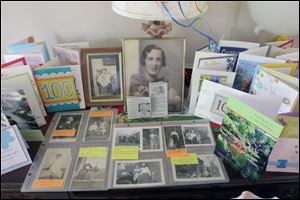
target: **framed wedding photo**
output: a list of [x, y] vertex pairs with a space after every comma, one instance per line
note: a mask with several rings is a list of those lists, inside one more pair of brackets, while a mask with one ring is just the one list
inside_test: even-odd
[[184, 76], [185, 54], [186, 40], [183, 38], [139, 38], [137, 39], [122, 39], [123, 52], [125, 89], [125, 96], [137, 96], [150, 97], [149, 83], [154, 82], [166, 82], [168, 85], [168, 113], [180, 113], [183, 109], [184, 87]]
[[123, 76], [122, 53], [122, 48], [88, 48], [86, 49], [81, 49], [81, 53], [82, 71], [84, 91], [86, 103], [87, 106], [118, 105], [123, 105]]

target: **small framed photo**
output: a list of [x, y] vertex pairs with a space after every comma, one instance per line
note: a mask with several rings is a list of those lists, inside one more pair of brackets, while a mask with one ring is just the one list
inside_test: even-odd
[[147, 187], [163, 185], [165, 184], [165, 180], [164, 176], [162, 160], [160, 159], [153, 159], [149, 160], [127, 161], [116, 161], [115, 166], [114, 178], [113, 185], [116, 187], [131, 187], [129, 188], [143, 187], [147, 186]]
[[166, 38], [162, 39], [150, 38], [140, 38], [136, 39], [123, 39], [123, 48], [125, 89], [125, 96], [139, 96], [148, 97], [150, 96], [149, 83], [158, 82], [164, 82], [168, 84], [168, 113], [177, 113], [182, 112], [183, 108], [184, 88], [184, 79], [185, 57], [185, 48], [186, 42], [184, 38]]
[[142, 129], [141, 144], [141, 152], [150, 152], [161, 151], [163, 150], [162, 135], [161, 127], [160, 126], [154, 127], [146, 127]]
[[187, 146], [204, 146], [213, 145], [213, 141], [211, 129], [209, 124], [201, 124], [197, 125], [186, 125], [182, 126], [182, 130], [184, 137], [186, 147]]
[[81, 52], [82, 71], [84, 91], [85, 95], [86, 105], [89, 106], [114, 105], [123, 105], [123, 73], [122, 56], [122, 52], [121, 48], [90, 48], [88, 49], [82, 49]]
[[220, 164], [218, 157], [213, 154], [201, 154], [203, 155], [198, 155], [198, 164], [176, 165], [172, 165], [173, 176], [173, 180], [176, 182], [189, 182], [196, 181], [200, 183], [201, 181], [206, 182], [208, 181], [213, 182], [218, 181], [222, 181], [226, 180], [226, 178], [223, 172], [223, 170]]

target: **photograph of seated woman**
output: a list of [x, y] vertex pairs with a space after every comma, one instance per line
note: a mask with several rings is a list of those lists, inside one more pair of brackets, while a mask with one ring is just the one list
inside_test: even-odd
[[130, 96], [149, 96], [149, 82], [168, 82], [168, 112], [181, 112], [181, 98], [179, 94], [170, 84], [167, 77], [160, 76], [160, 74], [162, 67], [166, 67], [166, 59], [165, 52], [161, 48], [156, 45], [151, 44], [151, 45], [146, 46], [142, 52], [140, 62], [142, 66], [141, 74], [133, 74], [130, 79]]

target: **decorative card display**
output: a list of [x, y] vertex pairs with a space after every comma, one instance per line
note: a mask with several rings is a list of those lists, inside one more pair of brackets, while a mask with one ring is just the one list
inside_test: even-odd
[[[279, 114], [293, 111], [294, 108], [299, 98], [299, 91], [295, 88], [292, 87], [284, 82], [273, 76], [268, 73], [270, 70], [267, 71], [259, 67], [257, 67], [256, 71], [255, 71], [253, 80], [250, 88], [250, 92], [253, 94], [258, 95], [264, 95], [268, 94], [276, 96], [284, 96], [283, 101], [279, 110]], [[287, 76], [289, 76], [284, 74], [283, 73], [282, 77]]]
[[3, 68], [18, 66], [22, 66], [27, 65], [26, 61], [24, 57], [18, 59], [2, 64], [1, 67], [1, 71], [2, 69]]
[[274, 63], [276, 64], [260, 64], [260, 66], [266, 68], [274, 70], [288, 75], [293, 76], [295, 74], [297, 66], [299, 65], [295, 63], [288, 63], [278, 64]]
[[227, 107], [221, 128], [221, 134], [219, 134], [216, 144], [215, 154], [228, 162], [235, 170], [240, 171], [240, 174], [252, 182], [256, 182], [259, 178], [267, 163], [268, 157], [275, 145], [277, 139], [280, 135], [283, 129], [283, 127], [252, 108], [233, 97], [229, 97], [227, 101]]
[[194, 111], [194, 115], [199, 117], [202, 118], [206, 118], [215, 123], [220, 124], [222, 123], [223, 118], [226, 107], [227, 98], [230, 96], [235, 95], [248, 95], [248, 94], [223, 85], [208, 80], [204, 80], [202, 84], [202, 86], [198, 99], [197, 105], [195, 110]]
[[1, 72], [2, 78], [7, 79], [5, 78], [13, 77], [17, 76], [21, 74], [27, 73], [29, 78], [30, 78], [33, 89], [38, 102], [39, 102], [38, 104], [40, 108], [40, 109], [44, 116], [47, 116], [46, 109], [45, 111], [44, 105], [40, 96], [35, 80], [31, 69], [29, 65], [26, 65], [22, 66], [9, 66], [1, 69]]
[[72, 71], [70, 67], [61, 67], [57, 68], [51, 67], [53, 68], [48, 68], [44, 69], [44, 68], [34, 70], [33, 74], [36, 80], [37, 85], [44, 103], [48, 112], [54, 112], [68, 110], [75, 110], [80, 109], [80, 107], [76, 88], [74, 78]]
[[31, 68], [34, 69], [41, 66], [45, 64], [45, 60], [43, 54], [41, 53], [12, 53], [8, 54], [4, 54], [3, 56], [5, 63], [10, 62], [23, 57], [25, 58], [27, 64], [30, 65]]
[[15, 124], [13, 126], [2, 129], [1, 127], [1, 175], [22, 167], [32, 163], [31, 159], [27, 151], [26, 146], [18, 129]]
[[299, 173], [299, 138], [279, 138], [276, 144], [269, 157], [268, 164], [266, 170], [266, 171], [279, 172], [284, 172]]
[[25, 94], [28, 101], [28, 103], [36, 121], [39, 126], [46, 124], [46, 121], [43, 113], [39, 105], [39, 103], [37, 95], [34, 90], [32, 83], [32, 81], [28, 73], [23, 73], [25, 74], [19, 74], [15, 76], [3, 77], [1, 79], [1, 91], [3, 87], [4, 88], [18, 90], [23, 90]]
[[236, 72], [236, 76], [234, 81], [233, 88], [246, 92], [249, 92], [250, 87], [256, 68], [257, 64], [274, 63], [285, 63], [286, 61], [273, 58], [249, 54], [247, 53], [249, 52], [244, 52], [239, 55], [239, 58], [237, 62]]
[[[200, 52], [196, 52], [193, 66], [193, 70], [192, 77], [191, 81], [189, 107], [189, 113], [194, 113], [195, 107], [196, 109], [197, 100], [201, 86], [201, 80], [200, 82], [202, 70], [213, 70], [216, 72], [212, 72], [208, 74], [213, 75], [215, 75], [215, 77], [209, 77], [209, 79], [213, 79], [217, 82], [220, 82], [221, 78], [220, 76], [225, 74], [221, 72], [228, 72], [225, 76], [228, 78], [223, 78], [223, 80], [226, 79], [226, 81], [222, 81], [227, 84], [230, 85], [230, 81], [228, 77], [230, 77], [234, 76], [233, 69], [234, 71], [234, 61], [238, 55], [222, 54], [205, 52], [199, 51]], [[209, 73], [207, 72], [209, 71], [204, 71], [204, 73]], [[228, 73], [232, 71], [232, 74]]]
[[46, 42], [42, 41], [44, 42], [31, 43], [27, 43], [19, 44], [12, 45], [7, 48], [7, 52], [10, 53], [25, 53], [23, 54], [32, 53], [42, 53], [44, 58], [45, 62], [47, 62], [51, 59], [50, 58]]

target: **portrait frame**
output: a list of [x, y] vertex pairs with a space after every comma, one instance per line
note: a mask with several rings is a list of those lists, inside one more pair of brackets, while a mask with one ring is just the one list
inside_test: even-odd
[[122, 52], [122, 48], [118, 47], [114, 48], [89, 48], [81, 49], [82, 76], [83, 81], [84, 93], [85, 98], [87, 106], [102, 106], [119, 105], [123, 105], [124, 101], [123, 82], [123, 71]]
[[[186, 43], [186, 38], [124, 38], [122, 40], [123, 57], [124, 75], [124, 90], [125, 96], [142, 96], [149, 97], [150, 95], [140, 91], [139, 86], [143, 86], [149, 90], [149, 82], [167, 82], [169, 90], [168, 91], [168, 113], [180, 113], [183, 111], [184, 91], [184, 77], [185, 65]], [[162, 62], [156, 76], [156, 81], [151, 81], [144, 79], [146, 76], [146, 58], [153, 48], [146, 48], [152, 45], [158, 46], [161, 51]], [[137, 94], [137, 89], [141, 93]], [[140, 84], [142, 82], [146, 85]], [[125, 100], [125, 106], [126, 104], [126, 98]], [[176, 103], [172, 102], [176, 101]]]

